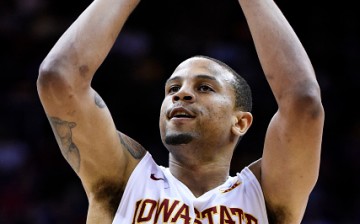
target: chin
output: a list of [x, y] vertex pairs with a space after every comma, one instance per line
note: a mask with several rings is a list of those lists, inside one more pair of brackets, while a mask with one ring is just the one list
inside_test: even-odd
[[168, 145], [181, 145], [190, 143], [193, 139], [193, 136], [187, 133], [182, 133], [180, 134], [174, 134], [166, 135], [164, 139], [165, 144]]

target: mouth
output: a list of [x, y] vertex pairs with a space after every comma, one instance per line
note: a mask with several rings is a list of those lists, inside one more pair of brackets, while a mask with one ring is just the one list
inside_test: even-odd
[[175, 107], [171, 109], [170, 109], [167, 115], [168, 119], [186, 119], [193, 118], [195, 117], [194, 113], [182, 107]]

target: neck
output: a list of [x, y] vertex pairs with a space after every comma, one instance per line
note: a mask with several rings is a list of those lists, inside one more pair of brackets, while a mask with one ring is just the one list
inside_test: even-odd
[[209, 161], [205, 162], [197, 160], [198, 161], [193, 161], [186, 159], [182, 161], [174, 157], [174, 155], [170, 154], [169, 167], [171, 172], [174, 176], [188, 187], [196, 197], [198, 197], [210, 190], [224, 183], [229, 175], [230, 163], [230, 159], [218, 159], [214, 161]]

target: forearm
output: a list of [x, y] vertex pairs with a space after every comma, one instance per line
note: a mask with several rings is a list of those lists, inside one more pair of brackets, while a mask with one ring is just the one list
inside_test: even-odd
[[40, 71], [49, 71], [63, 74], [67, 76], [74, 76], [65, 78], [71, 81], [76, 81], [76, 74], [80, 74], [82, 78], [86, 76], [86, 80], [90, 81], [93, 75], [108, 54], [125, 22], [140, 0], [94, 0], [91, 4], [77, 19], [61, 37], [49, 53], [43, 62]]
[[273, 0], [238, 0], [241, 6], [248, 23], [254, 42], [257, 53], [264, 72], [277, 101], [279, 105], [284, 101], [288, 101], [287, 97], [303, 94], [308, 90], [313, 95], [319, 94], [313, 67], [300, 41], [290, 25], [274, 2]]

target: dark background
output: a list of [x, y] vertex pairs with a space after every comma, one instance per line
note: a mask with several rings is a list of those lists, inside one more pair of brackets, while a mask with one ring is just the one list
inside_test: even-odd
[[[163, 95], [164, 81], [172, 72], [176, 65], [186, 58], [196, 54], [204, 54], [223, 60], [248, 79], [254, 94], [254, 124], [236, 150], [232, 165], [232, 174], [260, 157], [266, 127], [276, 108], [272, 94], [262, 74], [242, 12], [236, 0], [198, 0], [148, 1], [143, 0], [129, 19], [114, 47], [94, 78], [93, 85], [108, 105], [118, 128], [143, 144], [161, 165], [167, 165], [167, 152], [161, 145], [158, 128], [158, 114]], [[59, 37], [91, 1], [49, 0], [0, 0], [0, 93], [2, 97], [0, 113], [0, 223], [25, 224], [85, 223], [87, 203], [81, 182], [62, 156], [55, 140], [36, 92], [36, 81], [40, 63]], [[360, 45], [359, 38], [359, 16], [355, 1], [342, 3], [325, 1], [293, 1], [277, 0], [278, 4], [296, 31], [311, 58], [322, 90], [323, 102], [326, 112], [321, 168], [318, 182], [310, 198], [303, 224], [360, 223], [359, 169], [360, 121], [358, 112], [360, 81], [358, 69]]]

